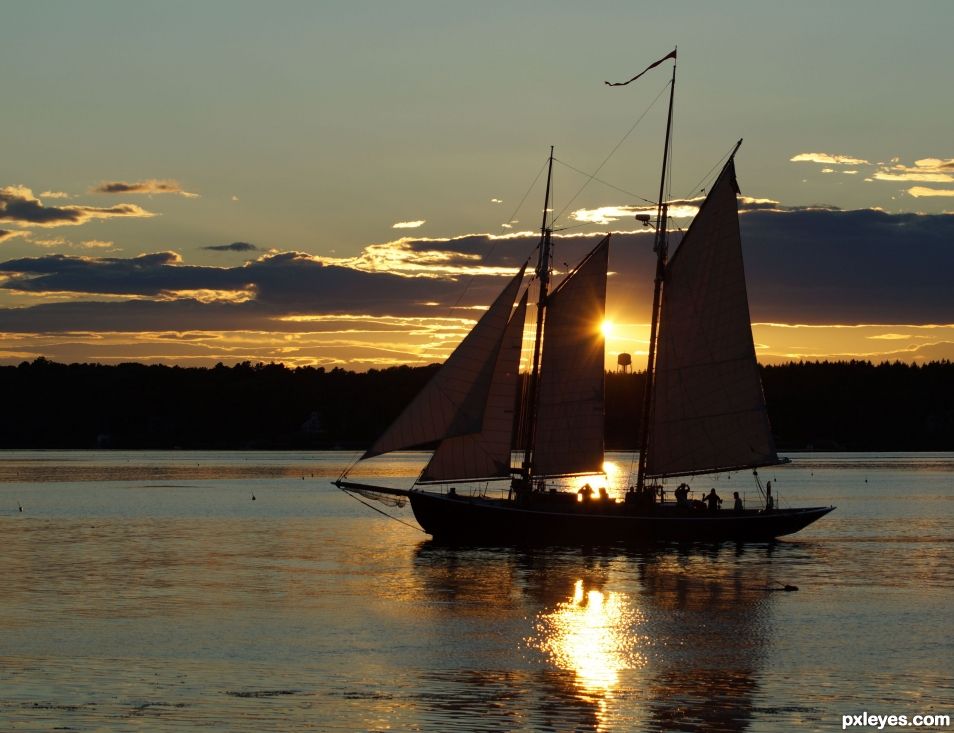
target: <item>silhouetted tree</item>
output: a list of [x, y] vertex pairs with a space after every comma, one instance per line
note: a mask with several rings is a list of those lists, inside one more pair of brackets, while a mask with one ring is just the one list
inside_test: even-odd
[[[221, 364], [208, 368], [134, 364], [60, 364], [41, 358], [15, 366], [0, 367], [0, 387], [6, 419], [0, 422], [0, 448], [68, 448], [307, 449], [368, 446], [435, 373], [437, 367], [393, 367], [360, 373], [343, 370], [244, 362], [229, 367]], [[760, 368], [774, 432], [781, 449], [906, 450], [954, 450], [954, 364], [948, 361], [920, 364], [854, 362], [800, 362]], [[606, 448], [631, 449], [639, 445], [639, 415], [645, 380], [644, 374], [606, 374]]]

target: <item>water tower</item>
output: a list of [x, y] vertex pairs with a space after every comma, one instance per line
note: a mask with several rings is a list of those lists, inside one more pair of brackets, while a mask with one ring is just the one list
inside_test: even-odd
[[632, 369], [632, 356], [628, 353], [619, 353], [617, 360], [617, 373], [630, 373]]

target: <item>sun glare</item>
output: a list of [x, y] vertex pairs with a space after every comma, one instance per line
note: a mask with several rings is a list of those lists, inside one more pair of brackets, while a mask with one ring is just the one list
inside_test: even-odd
[[601, 331], [604, 337], [607, 338], [612, 337], [614, 330], [614, 325], [612, 321], [608, 320], [604, 320], [601, 325]]

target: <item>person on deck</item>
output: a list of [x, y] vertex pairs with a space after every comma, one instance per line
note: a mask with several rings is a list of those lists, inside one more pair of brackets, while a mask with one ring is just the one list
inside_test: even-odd
[[719, 507], [722, 503], [722, 499], [717, 495], [715, 489], [711, 488], [710, 492], [705, 496], [704, 500], [708, 505], [709, 512], [714, 512], [718, 511]]
[[765, 510], [770, 511], [774, 509], [774, 499], [772, 495], [772, 482], [768, 481], [766, 484], [766, 499]]
[[733, 492], [734, 502], [733, 510], [737, 513], [741, 513], [744, 508], [742, 499], [737, 491]]
[[591, 486], [587, 482], [578, 492], [583, 502], [589, 502], [594, 492]]
[[677, 506], [682, 507], [688, 506], [688, 495], [690, 490], [688, 484], [682, 482], [674, 491], [675, 499], [676, 497]]

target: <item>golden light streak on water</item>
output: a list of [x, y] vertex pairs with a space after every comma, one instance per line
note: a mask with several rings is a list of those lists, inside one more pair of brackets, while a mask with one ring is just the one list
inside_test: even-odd
[[535, 624], [535, 636], [528, 640], [530, 646], [543, 652], [551, 663], [559, 669], [574, 672], [577, 693], [585, 701], [597, 704], [598, 730], [602, 730], [608, 717], [608, 708], [620, 681], [620, 673], [625, 670], [642, 669], [647, 662], [640, 650], [641, 639], [636, 630], [644, 618], [624, 594], [587, 587], [583, 579], [577, 579], [570, 599], [559, 604], [553, 611], [541, 614]]

